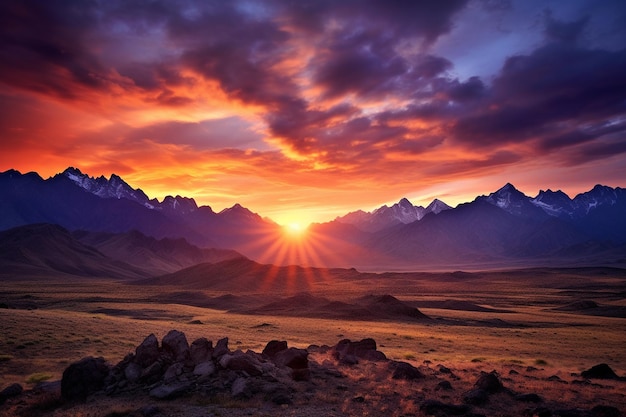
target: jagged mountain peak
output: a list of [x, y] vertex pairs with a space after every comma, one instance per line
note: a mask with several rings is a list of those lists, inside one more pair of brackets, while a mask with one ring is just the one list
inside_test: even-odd
[[514, 185], [509, 182], [507, 182], [494, 193], [491, 194], [504, 194], [509, 193], [520, 194], [525, 195], [521, 191], [517, 189]]
[[169, 195], [165, 197], [160, 205], [161, 208], [166, 209], [177, 211], [183, 214], [189, 213], [197, 210], [198, 208], [197, 204], [193, 198], [184, 197], [177, 195], [174, 197]]
[[235, 203], [232, 207], [228, 207], [221, 211], [220, 210], [220, 214], [239, 215], [243, 214], [246, 215], [252, 215], [257, 216], [257, 215], [240, 204], [239, 203]]
[[134, 189], [119, 176], [113, 173], [108, 180], [103, 175], [96, 178], [83, 173], [80, 169], [73, 167], [69, 167], [59, 175], [67, 178], [83, 189], [102, 198], [107, 198], [126, 199], [137, 202], [148, 207], [150, 205], [148, 196], [140, 189]]
[[43, 180], [43, 179], [38, 173], [34, 172], [28, 172], [24, 174], [23, 174], [19, 171], [14, 169], [10, 169], [8, 170], [0, 173], [0, 178], [6, 178], [10, 179], [19, 178], [26, 177], [24, 178], [29, 178], [37, 180]]
[[431, 213], [438, 214], [443, 211], [448, 210], [452, 208], [444, 202], [436, 198], [425, 208], [426, 212]]
[[545, 210], [543, 210], [533, 203], [530, 198], [516, 188], [510, 183], [506, 183], [503, 187], [492, 193], [487, 196], [483, 196], [477, 197], [475, 201], [485, 201], [502, 209], [507, 212], [516, 216], [528, 218], [533, 218], [537, 219], [544, 218], [548, 215]]

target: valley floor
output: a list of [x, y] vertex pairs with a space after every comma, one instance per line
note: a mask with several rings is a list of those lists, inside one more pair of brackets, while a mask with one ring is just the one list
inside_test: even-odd
[[[462, 392], [470, 388], [480, 372], [496, 370], [507, 387], [519, 393], [535, 392], [562, 408], [590, 409], [596, 405], [611, 405], [626, 413], [626, 382], [617, 380], [581, 382], [580, 372], [600, 363], [606, 363], [619, 375], [626, 375], [626, 279], [622, 270], [574, 270], [502, 271], [498, 273], [387, 275], [362, 280], [318, 283], [305, 289], [315, 295], [339, 302], [369, 294], [390, 294], [430, 316], [422, 320], [373, 320], [369, 318], [327, 314], [323, 317], [297, 317], [297, 306], [275, 315], [244, 314], [200, 306], [201, 294], [208, 300], [226, 300], [233, 296], [223, 292], [183, 291], [179, 288], [129, 285], [122, 282], [58, 279], [0, 282], [0, 389], [16, 382], [31, 390], [40, 382], [59, 380], [66, 366], [86, 356], [101, 356], [115, 365], [152, 332], [160, 339], [171, 329], [183, 331], [190, 342], [201, 336], [213, 341], [228, 336], [231, 348], [260, 352], [269, 340], [287, 340], [290, 346], [305, 348], [311, 344], [332, 346], [342, 339], [373, 338], [389, 359], [408, 362], [432, 377], [420, 382], [388, 382], [380, 364], [364, 364], [342, 371], [346, 377], [313, 394], [302, 394], [292, 406], [262, 411], [268, 415], [306, 415], [322, 409], [329, 415], [426, 415], [418, 406], [425, 397], [460, 404]], [[185, 415], [244, 415], [267, 406], [254, 403], [212, 404], [197, 398], [192, 401], [181, 399], [159, 406], [164, 410], [185, 407]], [[102, 397], [96, 409], [77, 411], [75, 415], [111, 416], [111, 410], [138, 409], [147, 399]], [[297, 289], [288, 294], [236, 294], [253, 306], [289, 298]], [[475, 410], [486, 415], [519, 415], [514, 412], [498, 411], [498, 404], [522, 412], [528, 405], [509, 404], [504, 397], [484, 409]], [[449, 379], [456, 390], [446, 393], [435, 391], [434, 384], [442, 378]], [[439, 364], [449, 368], [456, 377], [439, 374]], [[310, 359], [322, 363], [326, 358], [313, 354]], [[48, 415], [73, 415], [56, 410]]]

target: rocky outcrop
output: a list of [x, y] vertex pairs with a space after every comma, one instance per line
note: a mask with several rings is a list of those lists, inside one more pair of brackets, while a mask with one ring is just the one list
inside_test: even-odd
[[618, 375], [612, 370], [608, 364], [602, 363], [604, 364], [599, 364], [594, 366], [589, 369], [582, 372], [581, 376], [588, 379], [619, 379]]
[[[184, 333], [173, 329], [165, 335], [160, 343], [154, 334], [147, 336], [135, 350], [112, 368], [101, 358], [86, 358], [70, 366], [64, 373], [62, 384], [63, 396], [67, 399], [84, 399], [94, 392], [101, 391], [108, 395], [146, 393], [155, 399], [166, 400], [193, 392], [206, 393], [228, 393], [235, 398], [250, 398], [258, 394], [276, 404], [290, 404], [298, 382], [310, 380], [311, 372], [308, 349], [289, 347], [287, 341], [271, 340], [260, 354], [252, 351], [230, 350], [227, 338], [219, 339], [215, 345], [206, 338], [200, 338], [189, 344]], [[315, 364], [315, 371], [324, 378], [343, 378], [342, 374], [335, 368], [335, 364], [355, 364], [361, 361], [387, 361], [386, 355], [377, 350], [376, 342], [371, 338], [353, 342], [345, 338], [333, 347], [311, 348], [317, 351], [329, 352], [336, 362], [325, 361], [323, 365]], [[408, 364], [393, 362], [397, 367], [397, 373], [404, 373], [406, 380], [421, 375], [419, 371]], [[407, 365], [413, 369], [405, 369]]]
[[98, 358], [88, 357], [70, 365], [63, 373], [61, 384], [61, 393], [62, 397], [68, 400], [85, 400], [90, 394], [102, 389], [110, 372], [110, 368], [103, 358]]
[[466, 404], [481, 405], [488, 402], [490, 394], [506, 391], [500, 380], [496, 371], [491, 372], [481, 372], [481, 374], [475, 383], [473, 389], [465, 393], [463, 399]]
[[189, 344], [184, 333], [172, 329], [160, 342], [152, 333], [131, 353], [112, 368], [101, 358], [86, 358], [70, 366], [64, 373], [62, 383], [63, 397], [69, 400], [79, 399], [83, 400], [93, 393], [101, 390], [108, 395], [145, 392], [155, 399], [167, 400], [192, 392], [228, 392], [234, 397], [248, 398], [260, 393], [276, 404], [290, 404], [294, 382], [308, 380], [310, 372], [307, 350], [288, 346], [286, 341], [270, 341], [261, 355], [249, 350], [245, 352], [241, 350], [230, 351], [227, 338], [219, 339], [215, 345], [205, 338], [200, 338]]
[[367, 338], [357, 342], [353, 342], [348, 339], [344, 339], [338, 342], [332, 349], [334, 357], [342, 364], [351, 365], [357, 364], [361, 358], [362, 359], [372, 361], [386, 361], [387, 359], [384, 353], [377, 350], [375, 339]]

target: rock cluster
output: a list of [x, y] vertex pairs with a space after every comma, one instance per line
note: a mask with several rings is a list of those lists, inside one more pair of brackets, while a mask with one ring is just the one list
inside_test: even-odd
[[[260, 393], [268, 400], [278, 404], [289, 404], [297, 382], [309, 380], [311, 371], [308, 358], [309, 350], [288, 346], [286, 341], [271, 340], [260, 354], [252, 351], [230, 350], [227, 337], [219, 340], [214, 344], [205, 338], [200, 338], [189, 344], [184, 333], [173, 330], [164, 336], [160, 344], [155, 335], [151, 334], [131, 353], [115, 366], [107, 365], [103, 358], [85, 358], [67, 368], [63, 375], [62, 386], [62, 396], [67, 400], [84, 400], [89, 394], [99, 391], [112, 395], [142, 391], [157, 399], [170, 399], [186, 393], [198, 392], [206, 394], [228, 393], [236, 398], [249, 398]], [[374, 339], [366, 339], [355, 342], [345, 339], [332, 347], [325, 346], [319, 349], [331, 352], [341, 366], [356, 364], [359, 360], [386, 361], [385, 355], [377, 349]], [[321, 370], [328, 375], [341, 375], [340, 371], [327, 367]]]
[[202, 392], [207, 393], [228, 392], [234, 397], [249, 397], [260, 391], [276, 403], [288, 403], [293, 382], [308, 379], [308, 354], [306, 350], [288, 347], [286, 342], [271, 341], [261, 355], [252, 351], [229, 350], [227, 338], [219, 339], [215, 345], [205, 338], [198, 339], [189, 344], [184, 333], [172, 329], [162, 340], [161, 345], [152, 333], [136, 348], [135, 352], [128, 355], [119, 363], [112, 367], [105, 365], [102, 358], [86, 358], [70, 366], [64, 373], [62, 383], [62, 395], [67, 400], [83, 400], [90, 393], [102, 390], [108, 395], [112, 395], [140, 390], [147, 391], [152, 398], [167, 399], [191, 392]]
[[[378, 350], [374, 339], [364, 339], [359, 341], [341, 340], [334, 346], [310, 346], [306, 349], [289, 347], [286, 341], [271, 340], [260, 353], [229, 349], [228, 338], [219, 339], [215, 344], [205, 338], [200, 338], [189, 344], [184, 333], [172, 329], [160, 342], [155, 335], [150, 335], [130, 354], [113, 367], [102, 358], [85, 358], [71, 365], [65, 370], [61, 384], [61, 396], [68, 401], [83, 401], [92, 394], [115, 396], [120, 395], [146, 395], [159, 400], [167, 400], [183, 395], [195, 394], [208, 396], [225, 395], [238, 399], [257, 399], [278, 405], [299, 404], [303, 397], [320, 387], [348, 395], [350, 388], [345, 382], [350, 369], [362, 362], [370, 362], [366, 369], [376, 369], [385, 373], [388, 380], [420, 381], [433, 387], [433, 391], [455, 391], [451, 383], [435, 375], [441, 375], [458, 380], [449, 368], [439, 364], [438, 370], [427, 367], [417, 368], [409, 363], [391, 360]], [[584, 414], [564, 414], [547, 407], [543, 398], [534, 393], [517, 393], [505, 387], [496, 371], [481, 373], [472, 387], [461, 396], [462, 404], [447, 403], [448, 394], [435, 395], [437, 399], [418, 395], [413, 397], [423, 414], [437, 416], [462, 415], [468, 417], [485, 417], [474, 410], [503, 400], [509, 404], [515, 403], [532, 405], [523, 412], [530, 416], [574, 415], [600, 417], [619, 415], [619, 410], [611, 406], [599, 405]], [[22, 395], [22, 387], [15, 384], [0, 391], [0, 404], [8, 399]], [[373, 397], [369, 395], [352, 396], [350, 404], [355, 407], [368, 406]], [[588, 377], [612, 377], [611, 373], [604, 366], [593, 368], [591, 374], [585, 373]], [[309, 358], [309, 353], [315, 354], [315, 359], [326, 357], [321, 364]], [[142, 410], [141, 415], [155, 415], [151, 410]]]

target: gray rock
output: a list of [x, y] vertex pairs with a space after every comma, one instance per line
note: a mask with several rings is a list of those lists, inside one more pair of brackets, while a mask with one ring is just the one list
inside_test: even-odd
[[308, 351], [304, 349], [300, 349], [292, 347], [281, 351], [276, 353], [274, 357], [273, 361], [277, 366], [282, 367], [288, 367], [292, 369], [304, 369], [308, 368]]
[[207, 340], [206, 338], [199, 338], [192, 342], [189, 348], [191, 362], [195, 365], [211, 360], [212, 356], [213, 350], [212, 342]]
[[[260, 362], [251, 354], [244, 353], [240, 351], [238, 351], [230, 355], [224, 355], [221, 359], [229, 358], [225, 361], [220, 360], [220, 364], [226, 369], [237, 371], [242, 371], [246, 372], [249, 376], [258, 376], [262, 374], [262, 367]], [[222, 365], [223, 361], [225, 363]]]
[[213, 351], [213, 357], [215, 358], [219, 358], [224, 355], [230, 353], [230, 351], [228, 347], [228, 338], [227, 337], [221, 339], [217, 341], [216, 345]]
[[87, 396], [103, 388], [105, 379], [108, 375], [110, 370], [104, 359], [100, 357], [98, 358], [88, 357], [70, 365], [63, 373], [61, 384], [61, 395], [68, 400], [85, 400]]
[[180, 363], [175, 363], [168, 367], [164, 374], [163, 379], [166, 383], [171, 381], [175, 379], [183, 373], [184, 367], [183, 363], [178, 362]]
[[154, 383], [160, 379], [164, 372], [163, 366], [159, 361], [152, 363], [148, 368], [144, 369], [141, 375], [140, 380], [146, 383]]
[[189, 345], [185, 336], [182, 332], [176, 330], [172, 330], [162, 339], [162, 345], [163, 351], [169, 354], [172, 358], [174, 362], [178, 362], [183, 361], [189, 359]]
[[130, 363], [124, 370], [124, 375], [126, 379], [130, 382], [135, 382], [139, 380], [142, 375], [143, 371], [142, 366], [137, 363]]
[[390, 365], [394, 371], [392, 375], [392, 379], [414, 380], [423, 378], [424, 376], [417, 368], [410, 364], [406, 362], [391, 362]]
[[275, 355], [279, 352], [286, 350], [288, 347], [288, 345], [286, 341], [282, 341], [272, 340], [272, 341], [268, 342], [265, 348], [263, 349], [262, 354], [268, 356], [269, 358], [273, 359]]
[[23, 391], [23, 387], [19, 384], [15, 383], [10, 385], [1, 391], [0, 392], [0, 404], [3, 404], [7, 399], [19, 396]]
[[494, 393], [501, 392], [504, 388], [500, 380], [496, 371], [489, 372], [491, 373], [481, 372], [480, 376], [474, 385], [478, 389], [484, 390], [488, 393]]
[[200, 377], [204, 377], [212, 375], [216, 372], [216, 368], [215, 364], [211, 361], [207, 361], [196, 365], [193, 371], [193, 374]]
[[349, 355], [353, 355], [358, 358], [361, 359], [373, 361], [383, 361], [387, 359], [383, 352], [378, 351], [375, 340], [371, 338], [367, 338], [357, 342], [353, 342], [348, 339], [344, 339], [337, 343], [337, 344], [333, 349], [333, 354], [335, 358], [341, 361], [345, 357]]
[[231, 395], [236, 398], [251, 398], [252, 394], [249, 388], [247, 378], [239, 377], [233, 383], [231, 389]]
[[138, 347], [137, 345], [134, 361], [142, 367], [145, 368], [149, 366], [155, 362], [159, 357], [159, 353], [158, 340], [154, 334], [150, 334]]
[[169, 399], [174, 398], [185, 393], [192, 388], [193, 384], [191, 381], [183, 381], [170, 384], [164, 384], [153, 389], [148, 393], [151, 397], [159, 399]]

